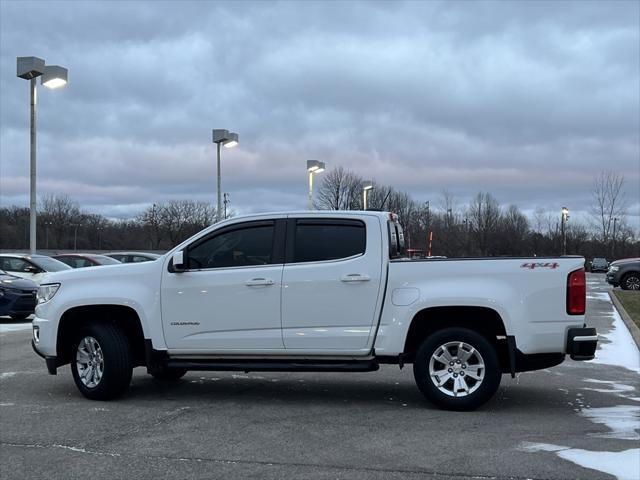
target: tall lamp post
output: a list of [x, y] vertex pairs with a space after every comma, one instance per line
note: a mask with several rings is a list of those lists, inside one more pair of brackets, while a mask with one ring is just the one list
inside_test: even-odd
[[217, 200], [216, 221], [219, 222], [222, 216], [222, 202], [221, 179], [221, 171], [220, 156], [221, 146], [228, 148], [235, 147], [238, 143], [238, 134], [224, 129], [212, 129], [212, 141], [217, 145]]
[[614, 260], [615, 258], [616, 236], [616, 227], [618, 222], [618, 218], [614, 216], [613, 226], [612, 245], [612, 256]]
[[373, 189], [374, 188], [373, 183], [372, 181], [365, 181], [363, 185], [363, 210], [367, 211], [368, 207], [368, 197], [369, 191]]
[[569, 218], [568, 212], [569, 214], [569, 212], [568, 208], [564, 207], [562, 207], [561, 212], [562, 217], [561, 218], [561, 223], [562, 245], [562, 254], [566, 256], [566, 224]]
[[37, 78], [41, 76], [41, 82], [43, 86], [54, 89], [66, 85], [68, 77], [68, 72], [66, 68], [55, 65], [45, 65], [45, 61], [37, 57], [29, 56], [31, 57], [17, 57], [17, 77], [30, 80], [30, 254], [36, 254], [36, 222], [37, 214], [36, 210], [37, 206], [36, 187], [36, 117], [37, 95]]
[[323, 172], [325, 169], [325, 163], [317, 160], [307, 160], [307, 166], [309, 187], [308, 196], [308, 209], [313, 211], [313, 175], [319, 173]]

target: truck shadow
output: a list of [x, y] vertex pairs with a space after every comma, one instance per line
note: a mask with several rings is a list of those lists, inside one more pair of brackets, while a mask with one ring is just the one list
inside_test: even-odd
[[[302, 374], [231, 374], [224, 372], [203, 375], [198, 372], [190, 372], [182, 380], [175, 382], [159, 382], [144, 374], [135, 377], [127, 394], [122, 400], [159, 401], [177, 402], [194, 407], [216, 404], [232, 404], [243, 408], [264, 407], [265, 402], [289, 406], [358, 405], [369, 407], [378, 406], [396, 406], [403, 409], [440, 410], [425, 399], [415, 385], [411, 374], [404, 372], [394, 380], [382, 378], [377, 379], [371, 374], [351, 374], [347, 377], [329, 374], [325, 377], [306, 377]], [[478, 410], [483, 411], [508, 411], [521, 412], [526, 409], [542, 413], [558, 409], [572, 409], [576, 406], [572, 399], [576, 396], [552, 387], [512, 385], [506, 380], [493, 398]]]

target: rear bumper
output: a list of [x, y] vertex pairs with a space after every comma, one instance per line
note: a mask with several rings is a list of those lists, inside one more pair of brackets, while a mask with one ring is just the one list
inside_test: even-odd
[[596, 329], [591, 327], [585, 327], [583, 328], [572, 328], [568, 330], [566, 353], [570, 355], [571, 359], [576, 360], [590, 360], [595, 358], [595, 353], [597, 346], [597, 338], [598, 340]]

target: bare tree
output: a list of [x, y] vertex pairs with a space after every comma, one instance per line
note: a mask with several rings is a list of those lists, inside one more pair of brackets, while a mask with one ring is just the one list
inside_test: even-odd
[[487, 256], [500, 220], [501, 214], [500, 206], [495, 198], [489, 193], [479, 192], [474, 198], [470, 204], [468, 218], [470, 223], [470, 227], [481, 255]]
[[614, 221], [624, 223], [626, 212], [626, 202], [625, 193], [623, 189], [624, 183], [624, 176], [611, 170], [600, 172], [594, 181], [592, 194], [593, 198], [592, 214], [596, 228], [601, 239], [606, 244], [612, 239], [615, 232], [613, 233]]
[[55, 195], [49, 194], [42, 197], [40, 205], [40, 213], [41, 219], [51, 231], [50, 247], [55, 248], [69, 248], [73, 245], [74, 235], [76, 227], [81, 221], [81, 214], [78, 203], [66, 195]]
[[338, 167], [326, 173], [318, 190], [316, 204], [317, 208], [328, 210], [351, 210], [361, 208], [361, 196], [363, 179], [352, 172], [342, 167]]

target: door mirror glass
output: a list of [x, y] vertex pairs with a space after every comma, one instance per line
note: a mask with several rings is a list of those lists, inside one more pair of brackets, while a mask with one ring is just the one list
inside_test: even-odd
[[184, 263], [184, 251], [180, 250], [182, 251], [175, 252], [172, 257], [172, 267], [173, 271], [177, 272], [181, 272], [185, 270], [186, 268], [185, 264]]
[[42, 271], [38, 268], [34, 266], [28, 266], [24, 268], [24, 270], [26, 273], [37, 274], [41, 272]]

